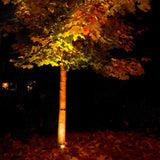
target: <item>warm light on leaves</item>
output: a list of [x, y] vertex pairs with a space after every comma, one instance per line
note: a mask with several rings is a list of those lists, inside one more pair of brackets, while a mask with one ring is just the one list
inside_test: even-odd
[[[7, 32], [23, 30], [24, 25], [28, 32], [28, 40], [26, 36], [24, 43], [19, 43], [12, 45], [14, 50], [20, 53], [20, 57], [17, 59], [10, 59], [10, 62], [14, 63], [16, 67], [28, 68], [29, 69], [33, 68], [33, 64], [40, 66], [44, 65], [59, 66], [62, 62], [68, 72], [69, 69], [78, 69], [90, 66], [97, 72], [99, 72], [106, 76], [112, 76], [121, 79], [128, 79], [130, 74], [134, 76], [144, 74], [144, 71], [139, 61], [132, 59], [120, 59], [112, 57], [108, 59], [109, 53], [112, 49], [117, 48], [123, 49], [127, 52], [131, 52], [134, 46], [132, 32], [134, 29], [134, 25], [130, 24], [125, 21], [125, 14], [130, 13], [136, 13], [136, 4], [141, 10], [146, 12], [150, 9], [149, 0], [119, 0], [107, 1], [103, 0], [99, 1], [94, 1], [86, 0], [85, 3], [78, 2], [74, 2], [74, 8], [70, 7], [69, 3], [62, 3], [59, 1], [53, 2], [40, 0], [36, 1], [24, 0], [26, 1], [16, 0], [12, 3], [17, 5], [16, 6], [15, 18], [9, 23], [5, 22], [2, 28]], [[4, 5], [10, 3], [10, 0], [3, 0]], [[142, 57], [141, 61], [147, 62], [151, 59], [143, 58]]]
[[116, 59], [112, 58], [110, 62], [108, 62], [108, 64], [102, 68], [102, 71], [100, 71], [103, 75], [107, 77], [110, 76], [121, 79], [121, 80], [125, 80], [129, 79], [129, 75], [137, 76], [140, 75], [144, 74], [144, 70], [140, 62], [137, 60], [133, 58], [127, 60], [123, 59]]
[[[58, 129], [58, 143], [61, 149], [65, 148], [66, 116], [66, 82], [66, 70], [85, 68], [90, 66], [98, 73], [100, 73], [107, 77], [110, 76], [124, 80], [128, 80], [130, 75], [136, 76], [144, 74], [144, 70], [140, 62], [134, 58], [128, 58], [128, 57], [121, 59], [113, 56], [111, 51], [114, 49], [122, 49], [127, 52], [131, 52], [134, 45], [132, 32], [134, 28], [134, 24], [130, 24], [126, 19], [125, 14], [134, 14], [138, 6], [143, 11], [147, 12], [149, 9], [149, 0], [114, 0], [110, 1], [106, 0], [97, 0], [93, 1], [87, 0], [83, 2], [76, 1], [75, 6], [71, 7], [62, 1], [54, 1], [54, 3], [49, 0], [16, 0], [11, 1], [15, 6], [15, 18], [5, 22], [1, 28], [0, 31], [13, 32], [17, 33], [21, 30], [25, 35], [21, 41], [17, 39], [18, 43], [12, 45], [13, 49], [21, 54], [19, 56], [16, 60], [11, 59], [10, 62], [13, 62], [16, 67], [21, 67], [24, 69], [29, 69], [33, 68], [35, 63], [39, 67], [45, 65], [50, 65], [54, 67], [60, 67], [60, 70], [63, 75], [60, 84], [60, 107]], [[108, 159], [117, 159], [117, 157], [111, 157], [113, 154], [108, 157], [108, 153], [106, 154], [108, 147], [103, 143], [107, 141], [107, 145], [111, 141], [116, 143], [114, 149], [114, 150], [118, 148], [115, 153], [123, 152], [117, 143], [121, 144], [122, 140], [113, 141], [114, 136], [111, 134], [107, 136], [103, 133], [96, 137], [101, 137], [105, 138], [100, 145], [101, 138], [97, 141], [86, 144], [87, 149], [92, 149], [96, 147], [102, 146], [103, 150], [105, 150], [105, 155], [96, 157], [97, 160]], [[21, 159], [28, 159], [26, 152], [27, 148], [24, 149], [26, 154], [22, 154], [23, 144], [19, 141], [15, 141], [12, 143], [15, 150], [16, 148], [16, 156], [20, 156]], [[41, 156], [40, 152], [44, 154], [39, 148], [41, 144], [40, 141], [38, 147], [33, 150], [33, 145], [39, 137], [37, 135], [30, 139], [32, 146], [32, 150], [27, 153], [31, 153], [30, 157], [37, 152], [39, 156]], [[38, 159], [46, 159], [49, 155], [51, 159], [55, 159], [57, 153], [50, 150], [43, 158], [35, 158]], [[88, 159], [88, 152], [81, 152], [80, 159]], [[6, 155], [7, 159], [13, 159], [12, 154]], [[77, 160], [77, 158], [68, 155], [68, 159]], [[3, 0], [3, 4], [8, 4], [11, 0]], [[57, 155], [57, 159], [64, 159], [61, 155]], [[143, 58], [141, 60], [146, 62], [150, 59]], [[48, 147], [51, 142], [48, 142], [47, 147], [43, 147], [43, 149]], [[49, 147], [53, 150], [53, 145]], [[124, 159], [128, 159], [128, 157], [124, 157]], [[126, 122], [125, 125], [129, 125]], [[90, 159], [96, 159], [94, 157]]]

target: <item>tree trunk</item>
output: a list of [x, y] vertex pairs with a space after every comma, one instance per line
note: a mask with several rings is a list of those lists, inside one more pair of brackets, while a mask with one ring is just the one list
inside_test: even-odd
[[59, 97], [60, 95], [59, 100], [59, 113], [58, 128], [58, 145], [65, 145], [65, 141], [66, 127], [66, 87], [67, 73], [64, 69], [63, 66], [60, 66], [60, 88]]

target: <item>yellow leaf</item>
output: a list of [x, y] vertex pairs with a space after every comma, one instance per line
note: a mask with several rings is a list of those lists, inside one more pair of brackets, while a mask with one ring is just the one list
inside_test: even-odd
[[21, 59], [25, 57], [24, 56], [20, 56], [17, 58]]
[[23, 70], [24, 69], [28, 68], [26, 66], [22, 66]]
[[52, 13], [54, 13], [54, 8], [48, 8], [48, 10]]
[[33, 65], [28, 65], [27, 67], [28, 69], [32, 69], [33, 67]]

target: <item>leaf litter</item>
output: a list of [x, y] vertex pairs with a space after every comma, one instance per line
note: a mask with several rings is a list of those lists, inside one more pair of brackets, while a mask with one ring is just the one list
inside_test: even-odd
[[67, 143], [65, 149], [60, 149], [57, 145], [57, 140], [55, 135], [41, 135], [35, 134], [31, 137], [26, 138], [22, 140], [14, 139], [12, 138], [11, 134], [8, 134], [4, 137], [0, 139], [0, 159], [3, 160], [152, 160], [150, 159], [159, 160], [160, 158], [160, 139], [156, 137], [147, 135], [143, 133], [138, 133], [133, 131], [131, 132], [116, 132], [109, 130], [104, 131], [100, 131], [92, 133], [81, 133], [79, 132], [67, 133], [66, 139]]

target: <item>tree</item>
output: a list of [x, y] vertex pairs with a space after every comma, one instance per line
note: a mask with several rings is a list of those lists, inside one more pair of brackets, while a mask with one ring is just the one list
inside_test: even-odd
[[[66, 87], [67, 71], [73, 69], [77, 69], [91, 67], [93, 70], [106, 76], [112, 76], [123, 80], [125, 79], [129, 79], [129, 75], [137, 76], [138, 75], [144, 74], [144, 70], [139, 59], [131, 58], [128, 55], [125, 57], [121, 54], [115, 57], [112, 53], [112, 49], [122, 49], [130, 53], [134, 45], [134, 41], [133, 34], [135, 27], [133, 23], [129, 23], [126, 19], [130, 14], [135, 14], [137, 10], [141, 10], [147, 13], [150, 9], [150, 0], [93, 0], [77, 1], [67, 0], [63, 1], [49, 0], [45, 1], [41, 0], [2, 0], [4, 4], [12, 3], [15, 7], [14, 17], [8, 21], [6, 21], [2, 24], [1, 29], [7, 32], [16, 32], [23, 31], [27, 32], [27, 37], [22, 41], [12, 45], [13, 49], [20, 54], [17, 58], [11, 58], [9, 62], [13, 62], [16, 67], [32, 69], [35, 63], [37, 66], [50, 65], [54, 67], [60, 67], [61, 76], [60, 83], [60, 102], [59, 111], [58, 134], [58, 145], [65, 145], [66, 97]], [[143, 57], [142, 61], [148, 61], [149, 59]]]

